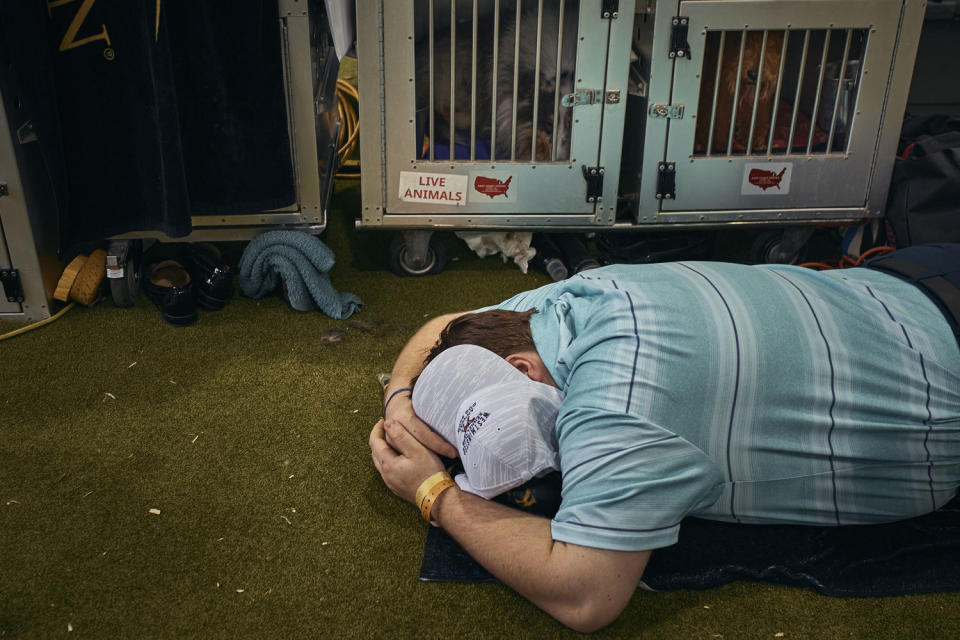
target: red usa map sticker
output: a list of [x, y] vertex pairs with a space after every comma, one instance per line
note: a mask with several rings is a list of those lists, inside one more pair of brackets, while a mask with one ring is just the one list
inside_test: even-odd
[[399, 183], [399, 199], [404, 202], [409, 202], [458, 206], [466, 205], [467, 176], [455, 174], [444, 174], [401, 171]]
[[741, 195], [784, 195], [789, 194], [793, 163], [747, 163], [744, 168], [744, 173], [741, 191]]
[[517, 175], [513, 172], [491, 171], [480, 173], [471, 173], [469, 177], [469, 195], [468, 200], [472, 204], [514, 203], [518, 201], [517, 194]]

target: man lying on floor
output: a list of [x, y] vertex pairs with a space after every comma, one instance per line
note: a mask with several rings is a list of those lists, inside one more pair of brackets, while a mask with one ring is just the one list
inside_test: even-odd
[[[421, 327], [399, 355], [386, 396], [385, 415], [369, 436], [373, 463], [392, 492], [416, 505], [491, 573], [568, 626], [587, 632], [610, 623], [624, 610], [640, 579], [652, 550], [676, 543], [681, 520], [687, 515], [741, 523], [848, 525], [895, 521], [933, 511], [954, 497], [960, 484], [960, 353], [957, 324], [960, 313], [960, 245], [932, 245], [895, 252], [861, 268], [821, 272], [783, 265], [750, 266], [702, 262], [604, 267], [515, 296], [489, 311], [441, 316]], [[562, 503], [552, 521], [483, 500], [552, 467], [562, 472]], [[462, 456], [468, 478], [467, 492], [450, 481], [437, 454]]]

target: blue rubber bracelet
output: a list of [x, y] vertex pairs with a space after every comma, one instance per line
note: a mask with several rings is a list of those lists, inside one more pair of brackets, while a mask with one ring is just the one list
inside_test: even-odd
[[411, 391], [411, 388], [402, 388], [394, 391], [389, 397], [384, 406], [384, 415], [386, 410], [389, 405], [390, 401], [399, 393], [406, 391]]

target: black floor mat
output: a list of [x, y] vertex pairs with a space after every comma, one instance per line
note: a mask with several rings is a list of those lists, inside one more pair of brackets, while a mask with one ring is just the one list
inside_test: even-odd
[[[653, 552], [642, 581], [653, 590], [708, 589], [737, 580], [750, 580], [810, 588], [826, 595], [851, 597], [888, 596], [960, 590], [960, 496], [939, 510], [925, 516], [889, 524], [830, 527], [779, 525], [741, 525], [689, 518], [682, 523], [679, 544]], [[476, 582], [496, 580], [441, 529], [432, 527], [428, 533], [419, 579], [433, 581]], [[559, 481], [553, 475], [497, 497], [497, 501], [549, 517], [559, 507]]]

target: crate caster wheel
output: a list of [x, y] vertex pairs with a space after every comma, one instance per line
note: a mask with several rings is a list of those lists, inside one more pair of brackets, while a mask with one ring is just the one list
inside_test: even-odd
[[750, 260], [752, 264], [796, 264], [800, 262], [806, 244], [813, 232], [813, 228], [789, 228], [785, 230], [770, 231], [759, 234], [752, 244], [750, 251]]
[[140, 276], [142, 257], [142, 241], [138, 240], [114, 241], [110, 243], [106, 260], [110, 293], [116, 307], [130, 307], [134, 305], [140, 291]]
[[438, 274], [444, 269], [447, 261], [447, 253], [445, 245], [432, 231], [404, 231], [394, 235], [391, 241], [389, 254], [390, 268], [395, 274], [404, 277], [415, 277]]

